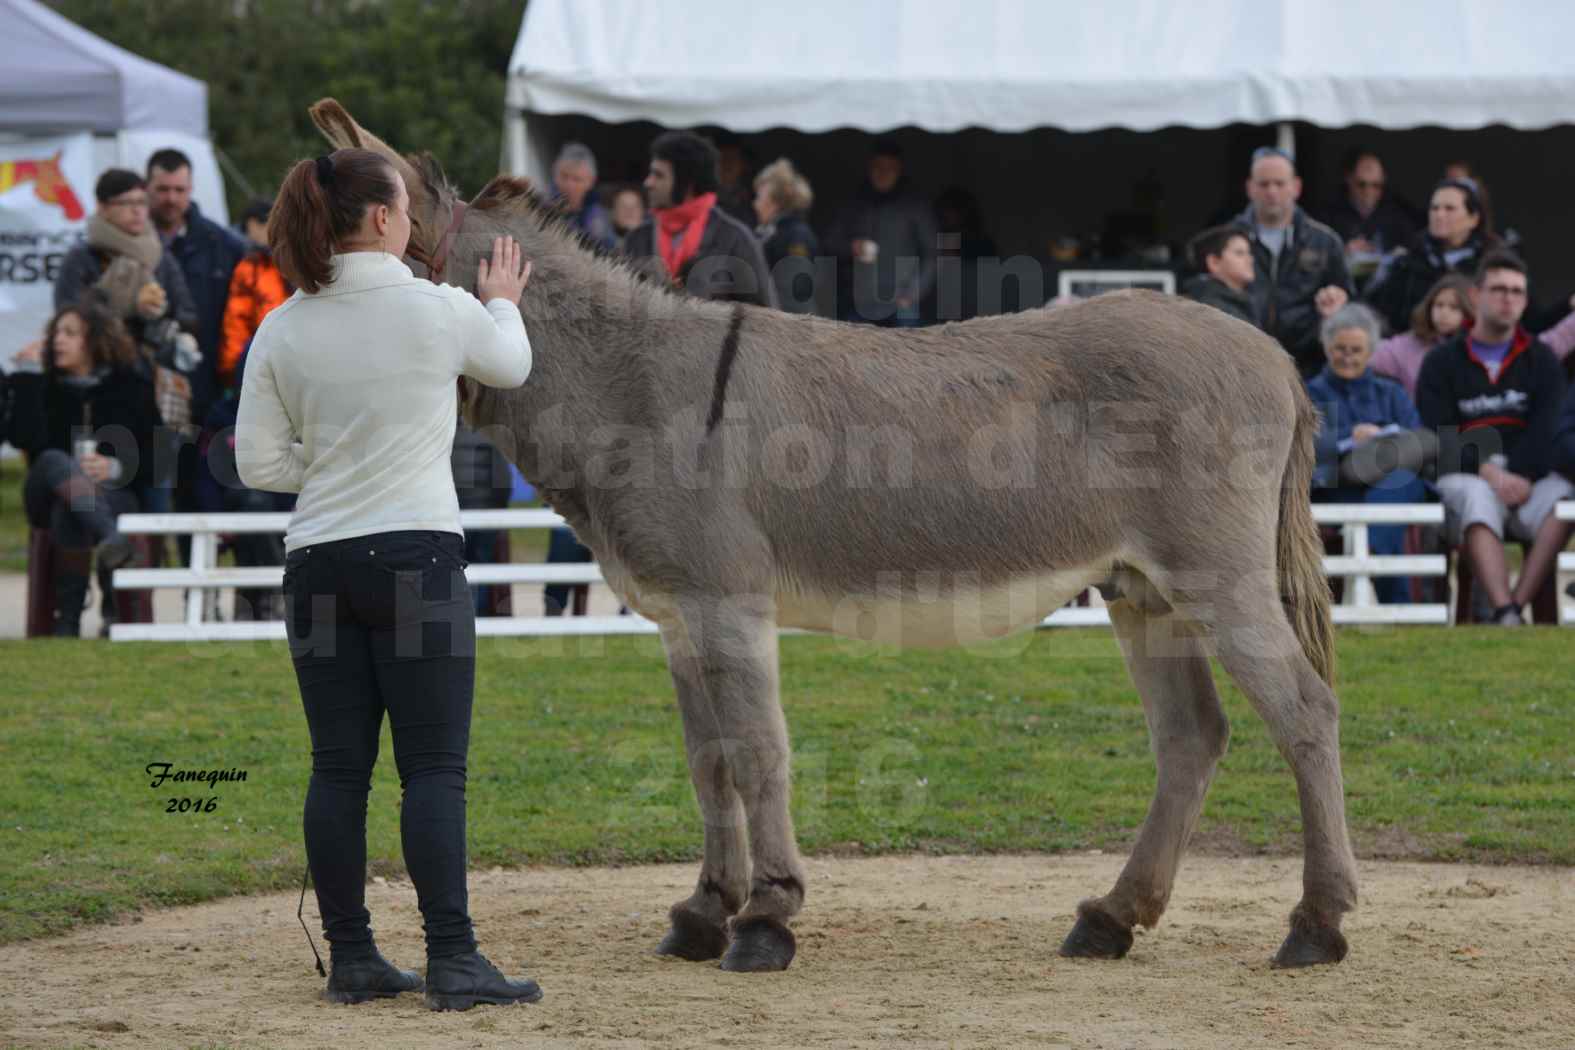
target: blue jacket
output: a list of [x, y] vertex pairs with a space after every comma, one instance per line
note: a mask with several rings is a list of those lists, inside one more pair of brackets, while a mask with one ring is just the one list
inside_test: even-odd
[[1562, 404], [1555, 427], [1555, 435], [1551, 460], [1552, 469], [1558, 472], [1567, 479], [1575, 480], [1575, 384], [1571, 384]]
[[1316, 440], [1317, 463], [1313, 484], [1318, 487], [1334, 486], [1337, 482], [1339, 443], [1350, 438], [1356, 425], [1367, 422], [1381, 427], [1392, 424], [1406, 430], [1419, 429], [1422, 424], [1416, 408], [1400, 383], [1368, 370], [1355, 380], [1346, 380], [1337, 376], [1326, 367], [1306, 382], [1309, 396], [1324, 418]]
[[186, 230], [169, 244], [166, 250], [179, 264], [196, 308], [197, 322], [194, 332], [204, 359], [191, 378], [193, 387], [193, 420], [203, 420], [218, 391], [217, 368], [222, 338], [222, 324], [233, 270], [249, 249], [247, 242], [232, 231], [202, 216], [197, 204], [193, 201], [186, 216]]

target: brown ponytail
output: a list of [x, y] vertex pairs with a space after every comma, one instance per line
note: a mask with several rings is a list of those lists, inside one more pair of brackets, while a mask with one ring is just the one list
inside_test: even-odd
[[330, 258], [341, 242], [359, 229], [368, 207], [380, 204], [394, 206], [398, 198], [397, 175], [390, 161], [374, 151], [353, 148], [337, 150], [325, 157], [299, 161], [288, 171], [268, 219], [268, 243], [284, 278], [307, 293], [317, 293], [331, 278]]

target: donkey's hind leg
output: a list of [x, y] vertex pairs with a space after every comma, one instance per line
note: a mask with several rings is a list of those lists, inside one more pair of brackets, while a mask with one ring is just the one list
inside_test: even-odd
[[1338, 729], [1339, 705], [1334, 693], [1307, 658], [1286, 617], [1271, 572], [1242, 575], [1214, 596], [1208, 615], [1216, 637], [1215, 649], [1219, 660], [1266, 723], [1272, 738], [1292, 769], [1298, 789], [1304, 838], [1304, 895], [1291, 914], [1291, 930], [1272, 962], [1277, 968], [1341, 962], [1349, 947], [1339, 928], [1343, 914], [1355, 908], [1357, 897], [1355, 862], [1346, 825]]
[[1103, 897], [1087, 900], [1079, 906], [1077, 922], [1059, 950], [1064, 957], [1122, 958], [1131, 946], [1135, 924], [1153, 927], [1166, 907], [1180, 859], [1199, 818], [1209, 784], [1228, 743], [1229, 728], [1213, 682], [1207, 655], [1196, 626], [1173, 614], [1140, 577], [1126, 585], [1128, 593], [1108, 607], [1130, 673], [1142, 699], [1157, 768], [1157, 786], [1136, 845], [1113, 889]]
[[734, 785], [726, 748], [706, 697], [701, 661], [682, 631], [675, 627], [663, 629], [671, 675], [675, 684], [683, 724], [688, 764], [704, 826], [704, 856], [696, 889], [689, 897], [674, 904], [669, 912], [670, 929], [656, 949], [657, 954], [699, 961], [721, 958], [728, 945], [727, 923], [747, 899], [750, 869], [743, 803]]

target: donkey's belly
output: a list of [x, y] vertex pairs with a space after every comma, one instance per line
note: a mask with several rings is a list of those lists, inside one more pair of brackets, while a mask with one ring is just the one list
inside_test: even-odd
[[940, 579], [938, 574], [908, 576], [900, 586], [878, 587], [869, 591], [838, 594], [781, 590], [777, 595], [778, 626], [829, 632], [883, 644], [924, 647], [966, 646], [1001, 638], [1037, 625], [1048, 614], [1106, 575], [1107, 568], [1091, 566], [1014, 579], [1001, 585], [986, 586]]

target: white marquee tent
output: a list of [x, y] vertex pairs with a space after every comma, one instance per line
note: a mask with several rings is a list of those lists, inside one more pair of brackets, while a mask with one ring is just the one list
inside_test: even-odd
[[0, 35], [0, 134], [10, 139], [85, 131], [94, 134], [96, 167], [119, 165], [139, 169], [154, 150], [171, 145], [192, 156], [194, 171], [194, 194], [204, 213], [222, 223], [228, 220], [222, 180], [208, 136], [206, 85], [196, 80], [126, 51], [86, 31], [36, 0], [0, 0], [0, 16], [6, 31]]
[[645, 120], [672, 127], [712, 124], [742, 133], [782, 126], [812, 132], [848, 127], [873, 132], [909, 125], [939, 133], [973, 126], [1011, 133], [1044, 126], [1079, 131], [1116, 127], [1137, 130], [1303, 121], [1327, 128], [1361, 124], [1393, 129], [1422, 126], [1542, 128], [1570, 120], [1575, 77], [1567, 46], [1575, 31], [1575, 5], [1549, 0], [1114, 0], [1098, 5], [1052, 0], [803, 0], [789, 5], [747, 5], [724, 0], [688, 0], [681, 10], [629, 0], [531, 0], [512, 58], [508, 99], [511, 110], [539, 114], [581, 113], [609, 123]]

